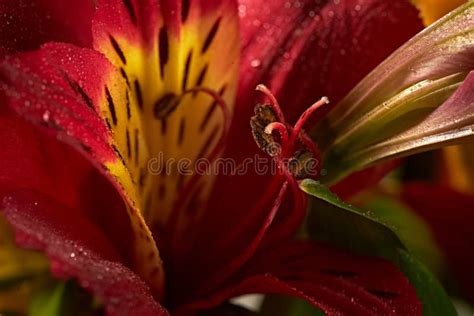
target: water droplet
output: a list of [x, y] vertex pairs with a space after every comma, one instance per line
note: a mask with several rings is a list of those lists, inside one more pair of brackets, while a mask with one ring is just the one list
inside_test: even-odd
[[50, 118], [50, 113], [49, 111], [45, 111], [43, 114], [43, 121], [48, 122], [49, 122]]
[[257, 59], [253, 59], [250, 64], [252, 66], [250, 67], [257, 68], [261, 66], [261, 60]]
[[261, 21], [257, 19], [255, 19], [252, 23], [254, 26], [259, 27], [261, 25]]
[[247, 12], [247, 6], [242, 4], [238, 6], [238, 9], [239, 17], [245, 17]]

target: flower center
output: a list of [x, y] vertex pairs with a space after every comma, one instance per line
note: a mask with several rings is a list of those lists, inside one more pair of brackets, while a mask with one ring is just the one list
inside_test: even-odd
[[258, 85], [257, 89], [270, 99], [270, 103], [262, 104], [258, 104], [255, 109], [255, 115], [251, 119], [251, 124], [253, 137], [260, 149], [264, 151], [274, 158], [280, 170], [288, 177], [293, 177], [298, 180], [306, 178], [315, 178], [319, 175], [320, 159], [320, 152], [316, 145], [303, 129], [304, 126], [310, 116], [323, 105], [329, 103], [328, 97], [324, 97], [309, 107], [300, 117], [294, 126], [290, 126], [286, 121], [279, 104], [275, 97], [267, 87], [263, 85]]
[[[135, 41], [119, 34], [109, 36], [97, 46], [117, 68], [120, 76], [105, 88], [106, 100], [102, 108], [102, 114], [112, 132], [117, 154], [124, 165], [123, 178], [129, 177], [131, 181], [121, 180], [126, 192], [136, 192], [131, 194], [151, 229], [161, 229], [172, 220], [180, 223], [203, 209], [213, 185], [214, 177], [210, 175], [196, 176], [195, 165], [199, 158], [211, 162], [222, 152], [223, 143], [232, 115], [237, 82], [239, 45], [228, 45], [229, 41], [238, 42], [238, 34], [226, 34], [225, 27], [236, 22], [232, 16], [204, 16], [199, 19], [188, 19], [178, 31], [163, 25], [159, 26], [151, 43]], [[187, 212], [174, 212], [183, 209]]]

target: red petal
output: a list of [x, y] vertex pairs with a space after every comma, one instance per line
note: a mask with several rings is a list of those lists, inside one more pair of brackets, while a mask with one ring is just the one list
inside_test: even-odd
[[217, 305], [235, 296], [252, 293], [279, 294], [296, 296], [305, 299], [329, 315], [422, 315], [421, 305], [416, 296], [415, 289], [411, 287], [407, 279], [390, 262], [377, 258], [363, 257], [333, 249], [321, 244], [309, 243], [289, 243], [273, 251], [262, 254], [248, 263], [247, 270], [243, 271], [240, 280], [224, 290], [201, 301], [188, 305], [188, 309], [199, 309]]
[[[241, 82], [237, 113], [229, 141], [228, 156], [233, 157], [239, 163], [257, 153], [257, 149], [251, 137], [245, 137], [245, 133], [249, 132], [248, 121], [255, 104], [254, 87], [263, 81], [271, 82], [277, 93], [290, 108], [292, 118], [313, 100], [325, 93], [338, 100], [348, 91], [367, 73], [405, 40], [422, 27], [416, 15], [416, 11], [406, 2], [391, 2], [361, 1], [359, 11], [354, 10], [358, 1], [345, 1], [337, 5], [332, 2], [321, 8], [309, 1], [300, 1], [301, 7], [286, 8], [284, 1], [242, 1], [240, 6], [243, 37], [243, 59], [241, 67]], [[216, 236], [227, 236], [234, 227], [236, 222], [247, 222], [242, 219], [260, 197], [265, 194], [270, 178], [249, 170], [244, 176], [224, 177], [220, 178], [212, 195], [213, 199], [208, 209], [202, 230], [207, 232], [197, 238], [202, 246], [193, 247], [194, 254], [188, 259], [196, 264], [207, 268], [212, 267], [215, 256], [226, 257], [226, 253], [240, 253], [235, 246], [239, 244], [241, 250], [245, 242], [239, 239], [227, 247], [212, 250], [207, 246], [214, 241]], [[274, 221], [274, 225], [285, 224], [292, 205], [285, 202]], [[290, 51], [291, 61], [285, 61], [286, 56], [281, 56], [281, 47], [286, 47]], [[261, 217], [268, 209], [261, 207], [252, 218]], [[318, 47], [324, 42], [331, 47], [330, 51]], [[306, 30], [296, 29], [305, 22], [309, 22]], [[323, 16], [314, 20], [309, 6], [313, 7], [314, 17]], [[318, 36], [312, 42], [307, 40], [312, 36]], [[345, 56], [339, 54], [341, 49], [345, 49]], [[251, 225], [263, 224], [261, 219]], [[384, 29], [384, 34], [373, 31]], [[353, 38], [359, 41], [356, 46], [353, 42]], [[274, 227], [268, 233], [279, 230]], [[203, 252], [209, 253], [206, 257], [202, 256]], [[261, 62], [257, 68], [255, 61]], [[321, 75], [313, 75], [324, 70]], [[371, 36], [364, 35], [370, 31]]]
[[371, 70], [398, 47], [422, 28], [417, 11], [408, 1], [351, 0], [322, 2], [307, 0], [296, 3], [281, 0], [275, 1], [259, 1], [243, 0], [241, 5], [245, 10], [241, 17], [243, 49], [241, 72], [240, 98], [243, 103], [238, 105], [249, 111], [253, 105], [254, 95], [252, 91], [258, 83], [264, 83], [270, 86], [285, 109], [291, 122], [303, 109], [325, 94], [335, 104], [347, 93]]
[[[80, 208], [83, 212], [85, 217], [102, 227], [102, 229], [116, 245], [120, 245], [122, 261], [130, 263], [133, 257], [131, 241], [133, 237], [128, 217], [125, 212], [125, 208], [119, 195], [112, 187], [92, 165], [72, 148], [59, 142], [54, 138], [45, 136], [39, 129], [17, 117], [2, 105], [0, 112], [0, 145], [2, 152], [0, 159], [0, 201], [7, 193], [20, 189], [29, 189], [37, 191], [52, 197], [64, 205], [71, 208]], [[113, 211], [114, 222], [110, 220]]]
[[84, 218], [80, 211], [68, 208], [49, 198], [33, 191], [17, 191], [4, 199], [2, 209], [8, 221], [12, 224], [16, 231], [16, 240], [20, 246], [30, 249], [43, 251], [50, 259], [52, 273], [59, 278], [77, 278], [81, 286], [89, 290], [105, 304], [107, 314], [111, 315], [136, 313], [142, 315], [167, 315], [166, 311], [154, 300], [147, 285], [136, 275], [118, 261], [118, 256], [114, 248], [105, 235], [101, 232], [101, 228], [92, 224]]
[[[252, 256], [265, 240], [266, 236], [280, 206], [281, 200], [285, 191], [282, 187], [283, 181], [282, 177], [275, 177], [269, 187], [262, 194], [261, 199], [256, 199], [255, 205], [246, 210], [235, 208], [235, 203], [220, 202], [220, 206], [214, 205], [208, 209], [193, 231], [187, 232], [188, 243], [177, 249], [172, 249], [176, 252], [170, 257], [176, 262], [169, 262], [169, 267], [167, 271], [171, 274], [170, 278], [175, 280], [170, 288], [173, 293], [179, 293], [178, 297], [180, 301], [174, 304], [181, 304], [193, 297], [212, 291], [237, 270]], [[193, 269], [189, 271], [189, 262], [193, 263]], [[240, 195], [238, 191], [233, 192]], [[216, 235], [221, 237], [216, 239]]]
[[160, 296], [163, 284], [163, 272], [157, 249], [140, 213], [137, 202], [139, 199], [138, 194], [134, 188], [132, 175], [128, 170], [122, 154], [115, 144], [110, 131], [105, 124], [110, 114], [107, 110], [107, 84], [112, 94], [116, 92], [114, 89], [125, 87], [126, 83], [117, 70], [101, 54], [94, 51], [63, 44], [48, 44], [38, 51], [7, 58], [0, 66], [0, 75], [3, 79], [3, 88], [9, 99], [10, 106], [23, 117], [37, 125], [42, 126], [45, 132], [55, 135], [58, 139], [70, 144], [87, 157], [98, 170], [106, 175], [128, 204], [128, 223], [133, 227], [133, 252], [131, 260], [134, 270], [152, 286], [155, 294]]
[[[232, 157], [239, 163], [250, 157], [258, 157], [258, 150], [251, 137], [241, 136], [249, 132], [248, 121], [256, 101], [254, 89], [257, 84], [263, 82], [270, 83], [289, 115], [292, 119], [314, 100], [324, 94], [336, 101], [351, 89], [358, 81], [397, 47], [422, 27], [415, 9], [406, 1], [387, 2], [375, 1], [352, 1], [331, 2], [322, 6], [310, 1], [300, 1], [298, 6], [286, 1], [245, 1], [241, 1], [241, 13], [243, 52], [240, 88], [237, 103], [237, 115], [234, 119], [227, 152], [227, 156]], [[207, 229], [217, 235], [225, 235], [230, 228], [222, 222], [231, 223], [240, 221], [240, 217], [251, 207], [265, 191], [270, 179], [250, 171], [243, 176], [233, 177], [221, 177], [217, 183], [209, 213], [220, 214], [226, 218], [218, 221], [219, 215], [213, 216], [213, 220], [206, 221]], [[291, 206], [284, 203], [281, 210], [273, 223], [285, 223]], [[281, 54], [281, 47], [288, 49], [289, 54]], [[341, 49], [345, 50], [344, 55], [340, 55]], [[235, 198], [235, 192], [239, 192], [239, 196]], [[226, 205], [225, 211], [221, 208]]]
[[406, 0], [398, 1], [358, 0], [317, 2], [309, 0], [294, 2], [280, 0], [274, 1], [259, 1], [243, 0], [240, 7], [241, 11], [242, 53], [240, 86], [237, 101], [238, 110], [230, 138], [230, 143], [238, 142], [240, 146], [229, 152], [229, 156], [245, 159], [251, 155], [255, 146], [250, 138], [242, 137], [242, 128], [247, 126], [256, 102], [255, 86], [260, 83], [268, 84], [279, 100], [290, 122], [294, 121], [303, 110], [322, 96], [326, 94], [334, 105], [376, 66], [398, 47], [423, 27], [415, 8]]
[[157, 0], [100, 0], [98, 3], [97, 11], [94, 17], [93, 25], [94, 47], [99, 51], [103, 43], [110, 43], [110, 36], [116, 37], [118, 36], [126, 38], [131, 43], [140, 45], [143, 43], [152, 44], [158, 39], [157, 34], [159, 26], [159, 9]]
[[[9, 193], [24, 189], [28, 189], [55, 200], [55, 204], [61, 204], [63, 209], [67, 211], [67, 221], [71, 215], [69, 224], [76, 224], [67, 230], [75, 233], [78, 240], [86, 240], [102, 257], [111, 259], [120, 262], [126, 266], [133, 266], [134, 255], [133, 244], [134, 236], [124, 204], [118, 193], [106, 179], [83, 157], [71, 147], [58, 141], [52, 137], [48, 137], [37, 128], [12, 114], [5, 106], [0, 106], [0, 145], [2, 152], [0, 159], [0, 202]], [[58, 214], [51, 212], [43, 215], [48, 222], [54, 223]], [[76, 278], [80, 274], [87, 274], [87, 271], [71, 271]], [[59, 246], [55, 251], [67, 253], [68, 249]], [[21, 208], [21, 213], [29, 210]], [[89, 268], [84, 264], [83, 269]], [[96, 232], [100, 226], [100, 233]]]
[[0, 57], [4, 54], [18, 51], [29, 50], [37, 48], [42, 44], [51, 41], [69, 42], [80, 46], [91, 47], [92, 43], [91, 21], [94, 9], [93, 5], [93, 1], [76, 1], [68, 2], [61, 0], [2, 0], [0, 4], [0, 15], [2, 19], [0, 26]]
[[444, 254], [449, 266], [454, 273], [457, 280], [470, 300], [474, 302], [474, 275], [471, 270], [474, 265], [474, 256], [472, 250], [472, 246], [474, 242], [474, 233], [472, 227], [474, 220], [474, 196], [458, 192], [445, 186], [440, 185], [417, 183], [412, 183], [405, 186], [402, 197], [404, 202], [409, 206], [428, 223], [437, 242]]
[[[99, 109], [99, 102], [102, 97], [102, 91], [106, 81], [113, 71], [112, 67], [103, 56], [91, 50], [77, 48], [73, 46], [62, 44], [47, 44], [41, 50], [7, 58], [0, 66], [0, 73], [3, 83], [3, 89], [9, 98], [10, 106], [22, 116], [35, 123], [49, 128], [53, 132], [57, 133], [94, 157], [97, 162], [103, 162], [117, 159], [115, 153], [108, 143], [110, 137], [108, 129], [97, 113]], [[83, 64], [86, 59], [88, 64]]]

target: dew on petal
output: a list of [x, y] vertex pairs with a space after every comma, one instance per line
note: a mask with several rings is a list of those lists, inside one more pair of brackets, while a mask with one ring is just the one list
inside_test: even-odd
[[251, 67], [256, 68], [260, 67], [261, 65], [261, 60], [259, 59], [253, 59], [250, 63]]
[[45, 111], [43, 115], [43, 117], [42, 117], [44, 122], [49, 122], [50, 118], [50, 113], [49, 111]]

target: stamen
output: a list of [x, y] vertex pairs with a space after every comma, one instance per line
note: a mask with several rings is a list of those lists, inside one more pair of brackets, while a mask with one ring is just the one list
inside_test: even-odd
[[273, 131], [277, 131], [279, 134], [281, 138], [281, 143], [282, 149], [286, 147], [288, 143], [288, 134], [287, 127], [282, 123], [278, 122], [274, 122], [269, 124], [265, 127], [264, 133], [272, 135]]
[[[323, 97], [317, 102], [310, 106], [298, 119], [294, 127], [291, 126], [284, 121], [283, 114], [276, 98], [266, 86], [262, 85], [258, 85], [255, 89], [265, 94], [270, 100], [272, 104], [265, 104], [266, 108], [273, 111], [273, 118], [270, 122], [260, 123], [262, 122], [256, 110], [257, 115], [251, 118], [252, 133], [254, 134], [254, 138], [258, 146], [272, 156], [274, 156], [279, 167], [289, 180], [294, 178], [297, 180], [309, 176], [309, 171], [316, 171], [315, 167], [307, 167], [306, 163], [313, 163], [315, 158], [319, 164], [320, 154], [319, 149], [310, 137], [304, 132], [303, 127], [313, 113], [323, 105], [329, 103], [328, 97]], [[277, 130], [281, 139], [281, 147], [278, 153], [266, 151], [265, 147], [274, 143], [273, 137], [266, 136]], [[291, 160], [291, 165], [285, 163], [286, 158]], [[261, 127], [266, 124], [265, 129]], [[265, 135], [262, 135], [262, 128]], [[298, 164], [296, 167], [294, 163]]]
[[[264, 222], [262, 222], [260, 228], [255, 233], [247, 246], [233, 259], [219, 270], [205, 284], [220, 284], [223, 282], [244, 264], [249, 258], [253, 256], [261, 244], [264, 237], [268, 236], [267, 233], [271, 226], [279, 210], [282, 203], [288, 187], [288, 183], [286, 180], [281, 186], [275, 199], [274, 190], [268, 190], [256, 203], [253, 208], [248, 214], [251, 216], [260, 215], [259, 210], [272, 203], [268, 213], [266, 214]], [[223, 245], [227, 244], [231, 241], [236, 240], [245, 229], [248, 229], [248, 225], [239, 225], [236, 230], [227, 235], [227, 238], [222, 238], [219, 243], [219, 245]], [[273, 181], [272, 185], [281, 183], [279, 178], [277, 176]], [[205, 287], [201, 290], [207, 290], [206, 285]]]
[[294, 127], [294, 135], [295, 137], [299, 135], [304, 125], [312, 114], [318, 109], [322, 106], [329, 103], [329, 99], [326, 97], [322, 97], [321, 99], [309, 107], [299, 118]]
[[269, 98], [271, 102], [270, 104], [272, 107], [277, 117], [280, 122], [284, 123], [286, 122], [280, 106], [276, 98], [272, 93], [265, 85], [261, 84], [259, 84], [256, 88], [256, 90], [261, 92]]
[[267, 235], [266, 244], [265, 244], [268, 248], [287, 238], [293, 235], [295, 231], [299, 228], [306, 215], [307, 203], [307, 196], [301, 192], [297, 180], [292, 177], [287, 180], [291, 189], [291, 195], [293, 199], [293, 205], [291, 211], [287, 213], [285, 217], [280, 219], [278, 223], [285, 223], [281, 225], [275, 226], [274, 225], [272, 234]]

